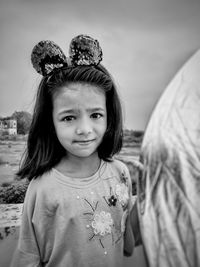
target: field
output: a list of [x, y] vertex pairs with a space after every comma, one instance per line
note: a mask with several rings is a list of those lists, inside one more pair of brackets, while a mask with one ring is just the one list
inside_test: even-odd
[[[12, 204], [23, 203], [28, 184], [26, 180], [21, 180], [17, 179], [16, 172], [19, 170], [20, 162], [26, 147], [26, 140], [1, 140], [0, 143], [0, 204]], [[136, 181], [138, 173], [138, 167], [133, 163], [138, 161], [138, 156], [140, 152], [140, 145], [138, 142], [134, 142], [131, 137], [128, 141], [126, 137], [124, 145], [119, 155], [115, 156], [127, 164], [131, 175], [132, 181], [133, 195], [137, 194], [136, 193]]]
[[[10, 184], [22, 183], [17, 181], [16, 183], [15, 174], [19, 167], [20, 161], [26, 146], [26, 141], [11, 141], [6, 140], [4, 141], [0, 141], [0, 188], [5, 189], [9, 187], [9, 183]], [[19, 232], [19, 227], [5, 227], [6, 225], [0, 227], [0, 258], [1, 266], [4, 267], [10, 266], [9, 265], [17, 243]], [[136, 168], [131, 168], [130, 163], [135, 160], [138, 160], [138, 156], [140, 152], [140, 145], [132, 142], [125, 142], [125, 145], [122, 150], [118, 157], [122, 160], [127, 163], [132, 176], [133, 180], [135, 179]], [[135, 251], [133, 256], [125, 259], [124, 263], [124, 267], [137, 266], [146, 267], [145, 259], [144, 257], [143, 246], [135, 247]], [[15, 210], [11, 217], [12, 223], [13, 225], [13, 220], [16, 216], [16, 209], [23, 207], [13, 205]], [[5, 221], [9, 224], [8, 218], [4, 212], [2, 217], [7, 220]], [[6, 204], [5, 206], [7, 211], [10, 206]], [[0, 206], [4, 207], [4, 205], [0, 205]], [[9, 249], [9, 255], [7, 252]], [[1, 221], [3, 225], [3, 220]]]
[[19, 167], [19, 164], [22, 156], [25, 149], [26, 144], [25, 141], [0, 141], [0, 186], [5, 183], [9, 183], [14, 181], [15, 177], [15, 174]]
[[[26, 146], [26, 142], [24, 141], [17, 141], [3, 140], [5, 141], [0, 141], [0, 186], [5, 184], [7, 183], [11, 183], [15, 181], [15, 174], [19, 167], [20, 161]], [[131, 145], [133, 144], [128, 145], [126, 141], [125, 145], [122, 149], [118, 157], [124, 161], [127, 162], [137, 160], [140, 150], [140, 145]]]

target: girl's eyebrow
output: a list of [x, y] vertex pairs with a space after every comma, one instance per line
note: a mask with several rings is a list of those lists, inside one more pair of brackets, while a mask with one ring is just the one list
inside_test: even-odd
[[97, 111], [105, 112], [105, 109], [101, 107], [97, 107], [93, 108], [87, 109], [87, 111], [92, 112], [99, 112]]
[[[73, 113], [78, 113], [79, 111], [79, 109], [65, 109], [63, 110], [58, 113], [60, 115], [68, 113], [70, 114]], [[89, 108], [85, 110], [88, 112], [105, 112], [105, 109], [101, 107], [96, 107], [94, 108]]]
[[63, 109], [65, 110], [60, 110], [62, 111], [58, 112], [58, 115], [60, 115], [68, 113], [75, 113], [76, 111], [76, 109]]

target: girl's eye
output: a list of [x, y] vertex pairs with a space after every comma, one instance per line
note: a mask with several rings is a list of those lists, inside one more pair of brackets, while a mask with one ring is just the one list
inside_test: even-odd
[[103, 114], [97, 113], [93, 113], [92, 115], [91, 113], [91, 118], [95, 119], [99, 119], [99, 118], [103, 117]]
[[75, 116], [69, 115], [71, 116], [66, 116], [61, 120], [65, 121], [70, 122], [74, 120], [75, 120]]

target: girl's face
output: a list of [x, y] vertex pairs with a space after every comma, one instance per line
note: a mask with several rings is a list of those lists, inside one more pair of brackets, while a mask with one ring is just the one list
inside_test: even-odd
[[74, 156], [79, 158], [88, 157], [97, 152], [97, 149], [101, 142], [106, 131], [107, 125], [106, 99], [104, 91], [100, 88], [94, 85], [78, 83], [70, 83], [69, 85], [61, 87], [53, 96], [53, 120], [57, 137], [63, 147], [66, 149], [68, 157]]

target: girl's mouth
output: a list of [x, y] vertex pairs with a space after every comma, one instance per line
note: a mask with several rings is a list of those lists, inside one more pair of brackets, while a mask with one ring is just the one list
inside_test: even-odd
[[86, 145], [91, 143], [96, 139], [93, 139], [89, 140], [75, 140], [74, 143], [81, 144], [82, 145]]

